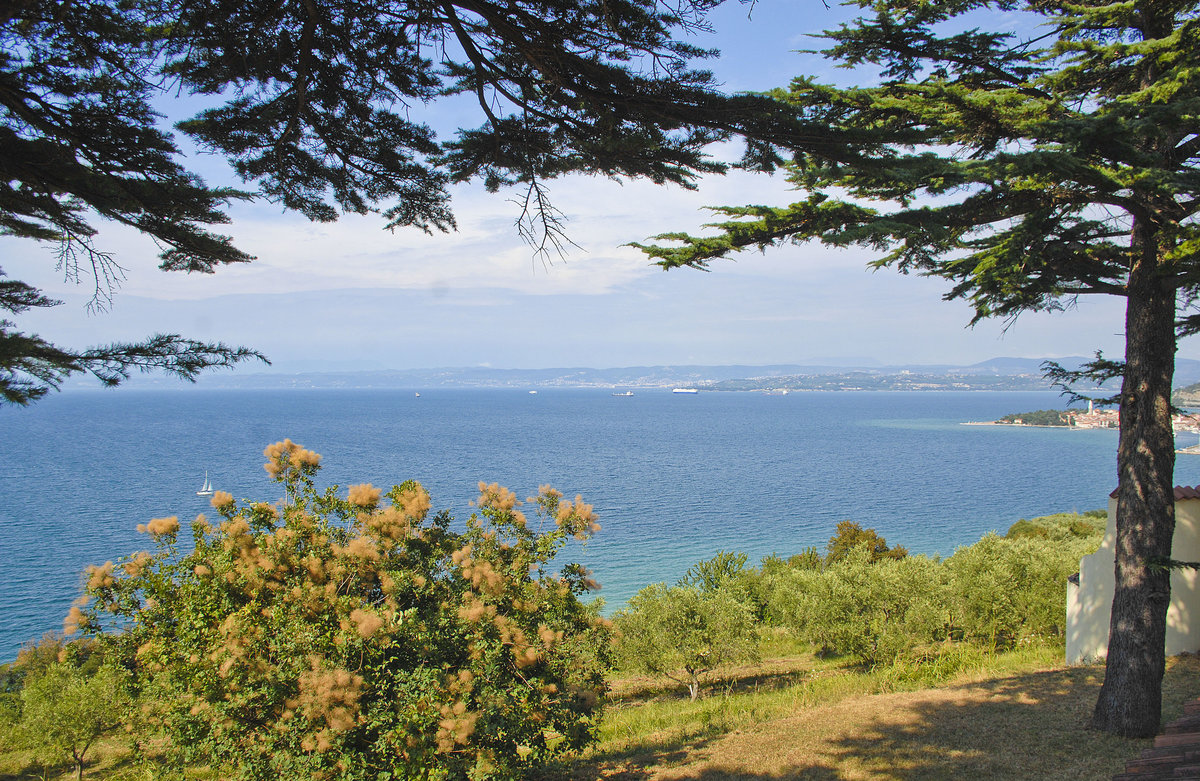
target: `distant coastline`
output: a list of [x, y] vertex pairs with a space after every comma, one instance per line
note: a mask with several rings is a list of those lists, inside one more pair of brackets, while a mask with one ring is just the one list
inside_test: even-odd
[[1063, 425], [1035, 424], [998, 421], [967, 421], [959, 424], [966, 426], [995, 426], [1016, 427], [1039, 428], [1074, 430], [1087, 430], [1087, 427], [1082, 427]]
[[[266, 372], [216, 371], [203, 374], [194, 386], [162, 375], [136, 375], [128, 381], [127, 387], [166, 390], [346, 389], [415, 390], [460, 388], [529, 390], [534, 389], [667, 390], [679, 387], [694, 388], [702, 392], [757, 392], [781, 395], [785, 392], [814, 391], [874, 392], [879, 391], [1046, 391], [1054, 389], [1043, 375], [1042, 359], [997, 358], [971, 365], [826, 365], [818, 364], [724, 365], [663, 365], [610, 368], [566, 367], [530, 369], [509, 369], [483, 366], [349, 371]], [[1200, 360], [1178, 359], [1175, 380], [1181, 385], [1200, 382]], [[76, 377], [63, 385], [73, 389], [100, 387], [96, 381]], [[1088, 358], [1059, 358], [1064, 368], [1075, 368]], [[1098, 396], [1116, 393], [1116, 384], [1093, 389]]]
[[[1114, 409], [1096, 409], [1090, 401], [1087, 410], [1041, 410], [1007, 415], [995, 421], [968, 421], [960, 424], [970, 426], [1009, 426], [1074, 430], [1078, 431], [1102, 429], [1115, 430], [1119, 429], [1119, 412]], [[1176, 436], [1181, 432], [1200, 433], [1200, 414], [1181, 412], [1172, 415], [1172, 423]], [[1200, 444], [1175, 449], [1177, 454], [1200, 455]]]
[[[1090, 400], [1086, 409], [1043, 409], [1005, 415], [995, 421], [985, 422], [976, 422], [976, 425], [995, 425], [1052, 428], [1095, 429], [1114, 429], [1119, 427], [1119, 412], [1113, 408], [1097, 408]], [[1193, 420], [1190, 416], [1178, 416], [1177, 425], [1187, 427], [1200, 424], [1200, 419]]]

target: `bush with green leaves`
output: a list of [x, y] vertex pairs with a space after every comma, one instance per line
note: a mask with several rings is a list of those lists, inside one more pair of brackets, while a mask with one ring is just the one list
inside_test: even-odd
[[745, 553], [734, 553], [721, 550], [717, 552], [712, 558], [701, 561], [689, 568], [677, 584], [681, 586], [692, 586], [704, 591], [715, 591], [736, 578], [745, 571], [748, 558]]
[[955, 636], [970, 640], [990, 650], [1003, 650], [1024, 643], [1042, 641], [1061, 642], [1065, 636], [1065, 593], [1067, 578], [1078, 570], [1080, 558], [1095, 550], [1100, 538], [1067, 535], [1057, 540], [1026, 536], [1008, 539], [989, 534], [972, 546], [961, 548], [945, 562], [950, 584], [949, 595], [955, 607]]
[[704, 593], [722, 591], [741, 602], [747, 607], [755, 624], [761, 623], [764, 619], [767, 596], [765, 589], [766, 580], [761, 570], [747, 566], [748, 556], [744, 553], [721, 551], [717, 552], [712, 558], [700, 561], [688, 569], [675, 585], [695, 588]]
[[990, 534], [945, 560], [910, 555], [899, 559], [879, 555], [879, 548], [872, 544], [851, 545], [818, 570], [799, 560], [793, 565], [776, 557], [765, 559], [755, 587], [765, 600], [764, 622], [786, 628], [821, 652], [844, 656], [856, 663], [872, 666], [939, 658], [946, 652], [936, 644], [964, 641], [990, 652], [1033, 643], [1062, 643], [1065, 631], [1065, 586], [1068, 576], [1077, 570], [1080, 557], [1096, 550], [1105, 518], [1102, 512], [1081, 516], [1071, 512], [1017, 523], [1005, 539]]
[[825, 563], [828, 565], [843, 559], [856, 549], [865, 547], [869, 552], [871, 561], [903, 558], [908, 555], [907, 549], [901, 546], [889, 547], [885, 539], [872, 528], [865, 529], [859, 524], [848, 519], [837, 524], [835, 533], [828, 542]]
[[937, 562], [922, 556], [875, 560], [869, 547], [859, 545], [821, 571], [794, 570], [776, 579], [768, 612], [777, 621], [824, 653], [844, 656], [857, 663], [869, 666], [894, 662], [917, 648], [939, 640], [945, 624], [945, 585]]
[[644, 588], [631, 598], [627, 607], [613, 617], [620, 634], [618, 659], [623, 669], [662, 675], [687, 687], [691, 700], [697, 699], [703, 676], [725, 664], [757, 659], [757, 631], [750, 606], [736, 593], [728, 588], [705, 589], [684, 585], [669, 588], [660, 582]]
[[1107, 517], [1107, 510], [1093, 510], [1082, 513], [1063, 513], [1041, 517], [1030, 520], [1020, 519], [1011, 526], [1004, 536], [1009, 539], [1024, 537], [1032, 537], [1056, 540], [1071, 538], [1101, 538], [1106, 531]]
[[226, 779], [440, 779], [514, 777], [593, 739], [610, 647], [609, 624], [579, 597], [597, 586], [580, 565], [550, 571], [552, 560], [570, 537], [586, 538], [599, 528], [590, 505], [543, 486], [527, 518], [512, 491], [481, 483], [476, 512], [457, 530], [446, 512], [430, 515], [430, 497], [418, 483], [406, 482], [383, 494], [368, 484], [317, 491], [313, 483], [321, 457], [286, 440], [266, 448], [266, 468], [289, 498], [281, 505], [242, 501], [218, 490], [211, 502], [221, 519], [214, 524], [201, 515], [191, 525], [193, 545], [184, 553], [177, 518], [156, 518], [144, 526], [157, 549], [90, 569], [86, 591], [92, 605], [75, 607], [67, 622], [99, 635], [111, 656], [130, 666], [150, 723], [161, 728], [171, 762], [211, 764]]

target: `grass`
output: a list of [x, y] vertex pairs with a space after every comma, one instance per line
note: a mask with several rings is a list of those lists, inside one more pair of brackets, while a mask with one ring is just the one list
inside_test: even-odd
[[[624, 781], [798, 779], [812, 780], [961, 779], [1012, 781], [1040, 778], [1109, 779], [1151, 741], [1111, 737], [1085, 728], [1103, 676], [1103, 666], [1062, 667], [1060, 652], [1037, 650], [991, 657], [985, 665], [967, 669], [946, 683], [930, 688], [908, 687], [881, 673], [853, 673], [815, 660], [806, 672], [797, 670], [804, 660], [773, 660], [775, 685], [742, 687], [723, 682], [697, 703], [644, 687], [640, 696], [627, 693], [637, 685], [619, 681], [615, 707], [607, 714], [600, 741], [592, 753], [551, 777], [574, 780], [617, 779]], [[1170, 660], [1164, 684], [1164, 722], [1179, 717], [1183, 704], [1199, 694], [1200, 657], [1184, 656]]]
[[[1035, 649], [999, 655], [956, 658], [957, 671], [930, 687], [927, 675], [855, 671], [805, 653], [781, 640], [760, 664], [727, 670], [715, 678], [701, 699], [692, 703], [669, 681], [629, 677], [616, 680], [597, 746], [587, 755], [545, 776], [548, 781], [665, 781], [677, 779], [695, 781], [789, 781], [883, 781], [887, 779], [971, 779], [975, 781], [1014, 781], [1034, 778], [1109, 779], [1151, 741], [1111, 737], [1084, 729], [1103, 676], [1103, 666], [1062, 666], [1061, 650]], [[1178, 717], [1184, 703], [1200, 694], [1200, 656], [1170, 658], [1164, 684], [1164, 722]], [[127, 742], [114, 739], [97, 746], [84, 778], [102, 781], [129, 781], [152, 777], [130, 758]], [[0, 781], [66, 778], [70, 770], [64, 765], [43, 774], [27, 754], [0, 751]]]

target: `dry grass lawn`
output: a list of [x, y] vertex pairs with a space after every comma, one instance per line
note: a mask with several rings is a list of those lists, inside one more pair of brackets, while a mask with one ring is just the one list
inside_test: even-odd
[[[620, 779], [624, 781], [663, 781], [686, 778], [700, 781], [804, 779], [808, 781], [910, 779], [1026, 780], [1031, 779], [1109, 779], [1151, 741], [1112, 738], [1085, 729], [1103, 674], [1103, 667], [1089, 666], [1030, 672], [990, 680], [970, 681], [922, 691], [856, 697], [832, 704], [803, 709], [787, 717], [759, 723], [727, 733], [604, 755], [576, 764], [567, 775], [572, 779]], [[1200, 659], [1192, 655], [1170, 660], [1164, 685], [1166, 721], [1178, 717], [1184, 703], [1200, 694]]]
[[[832, 703], [789, 709], [786, 716], [753, 721], [732, 730], [708, 729], [699, 737], [679, 738], [678, 732], [640, 739], [636, 744], [601, 745], [594, 756], [551, 778], [579, 781], [792, 781], [858, 781], [964, 779], [971, 781], [1027, 781], [1031, 779], [1108, 780], [1151, 741], [1113, 738], [1084, 729], [1104, 673], [1101, 665], [1024, 672], [983, 680], [965, 680], [941, 687], [912, 692], [851, 696]], [[1200, 696], [1200, 656], [1183, 656], [1169, 660], [1164, 686], [1165, 720], [1177, 718], [1185, 702]], [[85, 777], [99, 781], [132, 781], [147, 778], [146, 770], [132, 763], [120, 740], [100, 745]], [[21, 754], [0, 754], [0, 781], [31, 781], [42, 776]], [[794, 660], [783, 660], [755, 671], [790, 680], [797, 673]], [[668, 694], [648, 691], [644, 681], [624, 685], [661, 704]], [[67, 767], [53, 768], [45, 778], [67, 778]], [[618, 707], [637, 708], [638, 695], [633, 695]]]

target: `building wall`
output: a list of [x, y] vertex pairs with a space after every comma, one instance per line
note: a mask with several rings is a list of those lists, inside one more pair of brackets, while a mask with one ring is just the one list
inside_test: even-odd
[[[1095, 553], [1081, 558], [1078, 584], [1067, 583], [1066, 663], [1085, 663], [1106, 657], [1114, 583], [1116, 499], [1109, 498], [1107, 531], [1100, 547]], [[1171, 598], [1167, 619], [1166, 654], [1171, 655], [1200, 650], [1200, 573], [1193, 570], [1174, 570], [1171, 577]], [[1200, 562], [1200, 499], [1189, 498], [1176, 501], [1176, 527], [1173, 539], [1172, 558], [1179, 561]]]

